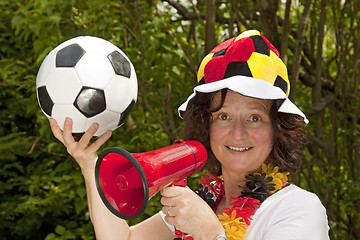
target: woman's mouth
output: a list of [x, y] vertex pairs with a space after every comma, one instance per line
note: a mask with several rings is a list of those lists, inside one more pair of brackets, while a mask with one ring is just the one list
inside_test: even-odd
[[239, 152], [242, 152], [250, 150], [252, 147], [241, 147], [227, 146], [228, 149]]

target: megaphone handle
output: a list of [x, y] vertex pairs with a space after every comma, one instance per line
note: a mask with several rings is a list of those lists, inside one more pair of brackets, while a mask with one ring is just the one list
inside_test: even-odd
[[175, 181], [170, 185], [174, 186], [178, 186], [185, 187], [187, 184], [187, 178], [185, 177], [184, 179], [180, 179]]

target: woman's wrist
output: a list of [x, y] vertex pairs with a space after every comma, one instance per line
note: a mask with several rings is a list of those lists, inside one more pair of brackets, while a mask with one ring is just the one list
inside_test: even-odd
[[225, 231], [221, 224], [220, 226], [214, 227], [210, 229], [204, 230], [200, 233], [196, 235], [194, 235], [194, 239], [199, 240], [216, 240], [218, 236], [222, 236], [221, 235], [225, 236]]
[[79, 165], [83, 176], [85, 180], [85, 181], [90, 180], [90, 181], [94, 181], [95, 175], [95, 167], [97, 159], [97, 155], [95, 158], [91, 157], [90, 160], [86, 160], [81, 162], [84, 164]]
[[81, 169], [82, 174], [86, 183], [89, 182], [95, 182], [95, 169], [94, 169], [88, 168], [90, 169]]
[[219, 235], [214, 239], [217, 240], [228, 240], [227, 236], [224, 234], [223, 235]]

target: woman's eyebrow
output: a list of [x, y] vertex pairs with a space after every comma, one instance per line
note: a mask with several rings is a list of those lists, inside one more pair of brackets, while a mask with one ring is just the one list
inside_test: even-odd
[[257, 103], [255, 104], [251, 104], [249, 107], [249, 109], [254, 110], [262, 110], [266, 111], [268, 110], [268, 106], [267, 108], [266, 104], [262, 103], [257, 104]]

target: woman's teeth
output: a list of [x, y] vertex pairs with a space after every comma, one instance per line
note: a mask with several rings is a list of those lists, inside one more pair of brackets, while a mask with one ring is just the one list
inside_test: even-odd
[[241, 148], [238, 147], [228, 146], [228, 148], [234, 151], [237, 151], [242, 152], [250, 149], [251, 147], [242, 148], [240, 147]]

